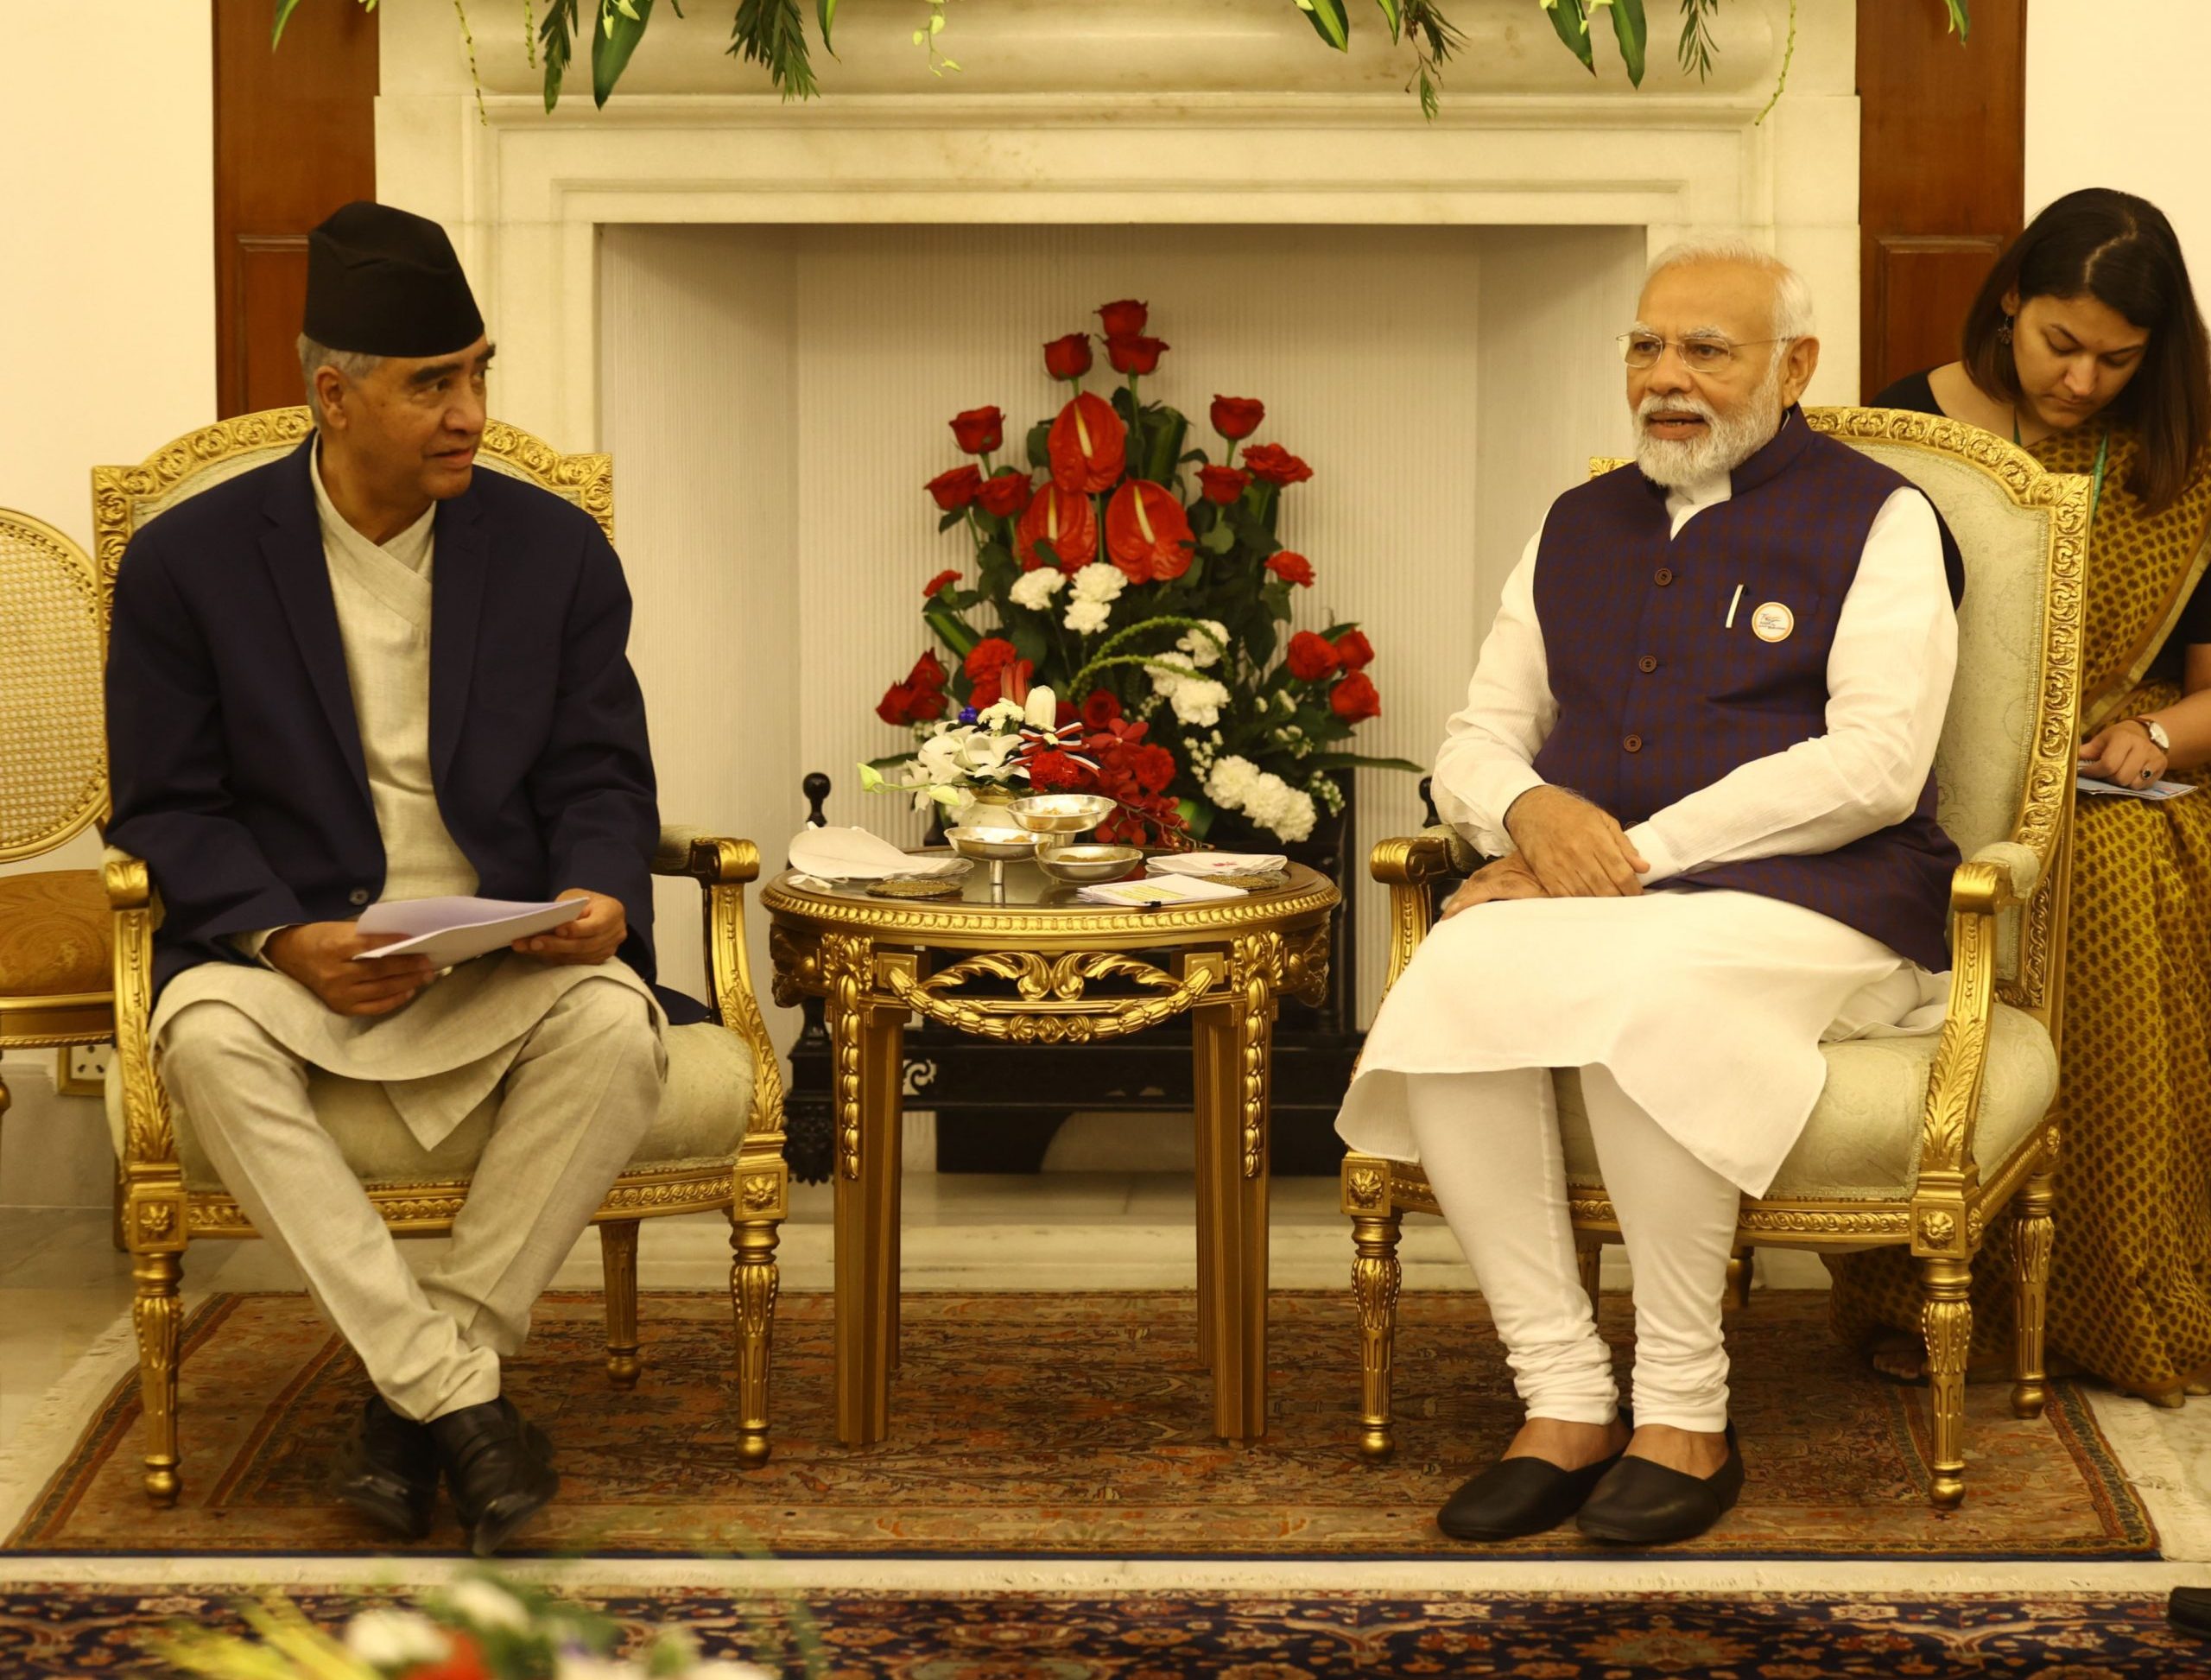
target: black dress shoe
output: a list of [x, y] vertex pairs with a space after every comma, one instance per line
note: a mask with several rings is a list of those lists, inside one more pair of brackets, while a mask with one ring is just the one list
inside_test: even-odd
[[342, 1461], [334, 1492], [339, 1499], [404, 1538], [418, 1541], [429, 1532], [440, 1473], [439, 1457], [428, 1426], [401, 1417], [380, 1396], [371, 1395]]
[[551, 1500], [560, 1486], [548, 1440], [541, 1430], [523, 1420], [504, 1395], [496, 1400], [465, 1407], [434, 1418], [428, 1425], [462, 1521], [471, 1531], [472, 1548], [478, 1556], [491, 1556], [526, 1521]]
[[1581, 1507], [1577, 1523], [1581, 1533], [1598, 1540], [1622, 1544], [1654, 1545], [1688, 1539], [1706, 1531], [1738, 1501], [1745, 1470], [1733, 1423], [1726, 1430], [1727, 1457], [1720, 1470], [1702, 1479], [1640, 1458], [1623, 1456]]
[[1467, 1541], [1499, 1541], [1539, 1533], [1558, 1526], [1574, 1515], [1620, 1458], [1618, 1454], [1579, 1469], [1570, 1471], [1534, 1456], [1504, 1458], [1462, 1485], [1438, 1512], [1437, 1525], [1448, 1537]]
[[2211, 1639], [2211, 1588], [2182, 1587], [2172, 1589], [2168, 1600], [2168, 1620], [2172, 1627], [2201, 1638]]

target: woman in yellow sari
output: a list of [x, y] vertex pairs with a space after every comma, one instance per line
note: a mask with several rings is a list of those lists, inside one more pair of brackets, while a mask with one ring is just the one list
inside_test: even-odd
[[[2059, 1112], [2062, 1141], [2047, 1333], [2054, 1368], [2069, 1365], [2164, 1405], [2211, 1385], [2211, 586], [2201, 586], [2211, 517], [2211, 374], [2203, 323], [2173, 229], [2152, 204], [2106, 188], [2061, 198], [2041, 212], [1999, 262], [1967, 318], [1962, 360], [1891, 385], [1875, 403], [1943, 414], [2018, 441], [2049, 468], [2098, 479], [2087, 572], [2080, 774], [2112, 790], [2079, 797], [2067, 954]], [[1893, 1375], [1920, 1374], [1918, 1292], [1908, 1255], [1899, 1249], [1834, 1261], [1834, 1326]], [[2010, 1239], [1992, 1230], [1974, 1268], [1976, 1363], [1992, 1360], [2010, 1334]], [[2200, 790], [2161, 802], [2126, 796], [2164, 780]]]

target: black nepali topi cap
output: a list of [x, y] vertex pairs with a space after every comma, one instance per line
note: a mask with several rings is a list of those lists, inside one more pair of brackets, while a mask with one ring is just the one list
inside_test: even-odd
[[331, 349], [399, 358], [435, 357], [465, 349], [483, 334], [485, 325], [452, 243], [439, 223], [377, 202], [355, 201], [339, 209], [307, 235], [308, 275], [303, 330], [307, 337]]

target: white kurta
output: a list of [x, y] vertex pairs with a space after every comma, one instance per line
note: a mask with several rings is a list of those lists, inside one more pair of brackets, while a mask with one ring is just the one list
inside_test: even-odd
[[[593, 978], [619, 980], [643, 996], [657, 1029], [666, 1021], [649, 987], [618, 958], [599, 966], [549, 966], [518, 954], [499, 952], [447, 972], [395, 1014], [371, 1018], [336, 1015], [304, 986], [271, 968], [210, 961], [183, 971], [163, 990], [151, 1028], [157, 1056], [167, 1025], [191, 1004], [210, 999], [233, 1003], [295, 1056], [344, 1077], [378, 1081], [421, 1146], [434, 1148], [504, 1080], [525, 1037], [572, 986]], [[428, 747], [431, 617], [434, 508], [382, 548], [345, 522], [325, 489], [318, 460], [310, 473], [371, 801], [386, 859], [385, 900], [473, 893], [478, 876], [448, 831], [437, 805]], [[240, 942], [256, 954], [265, 934]]]
[[[1929, 1029], [1939, 1021], [1942, 983], [1869, 936], [1815, 912], [1751, 893], [1714, 891], [1503, 902], [1475, 907], [1436, 927], [1383, 1004], [1337, 1125], [1352, 1147], [1397, 1159], [1415, 1157], [1403, 1106], [1406, 1075], [1601, 1065], [1678, 1143], [1751, 1195], [1762, 1194], [1801, 1132], [1825, 1080], [1822, 1039]], [[1920, 796], [1934, 759], [1956, 662], [1956, 629], [1933, 510], [1917, 491], [1898, 491], [1875, 517], [1828, 656], [1826, 732], [1740, 767], [1631, 828], [1649, 886], [1721, 861], [1829, 851], [1904, 818]], [[1435, 764], [1437, 809], [1486, 856], [1515, 850], [1504, 821], [1514, 800], [1543, 783], [1532, 763], [1558, 715], [1544, 652], [1545, 636], [1570, 637], [1573, 625], [1540, 624], [1534, 605], [1540, 530], [1511, 576], [1468, 691]], [[1723, 476], [1669, 494], [1673, 533], [1733, 492]]]

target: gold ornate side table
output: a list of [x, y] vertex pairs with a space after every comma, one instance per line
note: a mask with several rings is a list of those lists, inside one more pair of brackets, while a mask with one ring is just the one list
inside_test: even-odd
[[1214, 903], [1132, 910], [1086, 903], [1027, 862], [1009, 866], [1004, 896], [994, 898], [985, 870], [971, 872], [960, 897], [925, 902], [876, 897], [858, 888], [800, 886], [787, 872], [765, 885], [776, 1002], [789, 1007], [804, 992], [821, 996], [832, 1043], [835, 1201], [835, 1309], [838, 1430], [845, 1445], [868, 1445], [889, 1433], [889, 1385], [896, 1348], [903, 1030], [914, 1015], [961, 1031], [1018, 1043], [1091, 1043], [1122, 1037], [1187, 1012], [1192, 1018], [1196, 1100], [1198, 1298], [1201, 1341], [1214, 1377], [1214, 1433], [1226, 1439], [1253, 1441], [1264, 1434], [1265, 1405], [1270, 1050], [1277, 998], [1317, 998], [1327, 981], [1334, 884], [1310, 868], [1291, 865], [1287, 885]]

